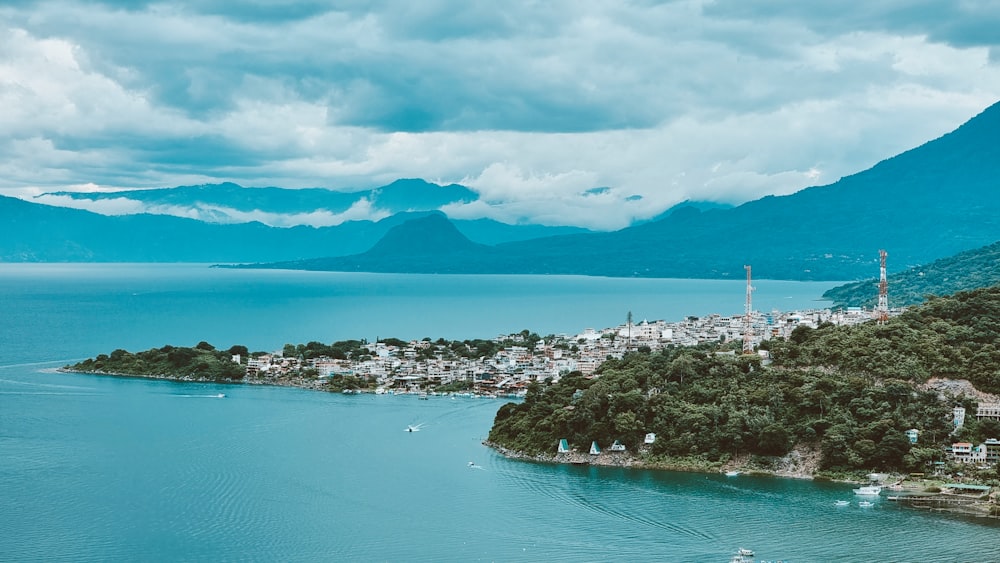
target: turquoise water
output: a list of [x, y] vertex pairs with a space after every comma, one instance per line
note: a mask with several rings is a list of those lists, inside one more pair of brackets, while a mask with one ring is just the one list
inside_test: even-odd
[[[582, 332], [586, 327], [601, 328], [623, 324], [630, 310], [635, 320], [682, 320], [686, 315], [743, 314], [746, 281], [625, 279], [572, 276], [478, 276], [412, 275], [211, 269], [203, 265], [121, 264], [0, 264], [0, 306], [5, 318], [0, 364], [97, 355], [118, 347], [132, 350], [171, 345], [193, 345], [203, 339], [221, 348], [243, 343], [253, 350], [275, 350], [288, 343], [386, 337], [449, 339], [488, 338], [529, 329], [541, 334]], [[763, 311], [823, 306], [817, 297], [835, 282], [756, 281], [755, 308]]]
[[[499, 400], [338, 395], [279, 388], [190, 384], [55, 373], [49, 369], [67, 360], [112, 350], [207, 341], [271, 350], [286, 342], [384, 336], [481, 337], [528, 328], [541, 332], [570, 332], [617, 323], [630, 308], [636, 317], [676, 319], [686, 314], [738, 312], [742, 307], [742, 283], [576, 278], [397, 276], [225, 271], [192, 266], [0, 266], [0, 495], [0, 561], [133, 561], [138, 560], [239, 561], [726, 561], [739, 545], [755, 549], [759, 557], [797, 561], [995, 561], [996, 522], [903, 510], [882, 501], [870, 509], [833, 507], [834, 499], [851, 499], [850, 486], [794, 480], [535, 464], [506, 460], [481, 445]], [[769, 289], [792, 308], [806, 306], [830, 284], [758, 282], [755, 299]], [[409, 424], [423, 424], [419, 433], [404, 432]]]

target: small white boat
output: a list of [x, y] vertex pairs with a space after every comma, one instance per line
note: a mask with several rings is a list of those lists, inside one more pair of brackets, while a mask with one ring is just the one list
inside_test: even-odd
[[725, 474], [728, 477], [733, 477], [737, 476], [741, 474], [741, 472], [737, 470], [732, 470], [730, 471], [726, 471]]
[[835, 502], [835, 506], [848, 506], [850, 503], [850, 501], [844, 500], [838, 500], [836, 501]]
[[874, 503], [867, 501], [860, 501], [859, 503], [859, 507], [865, 508], [874, 506]]
[[426, 392], [422, 392], [418, 395], [418, 399], [423, 400], [429, 400], [428, 393]]
[[215, 396], [218, 398], [224, 398], [227, 396], [223, 393], [220, 393]]
[[881, 486], [872, 485], [870, 486], [863, 486], [859, 488], [853, 489], [854, 495], [871, 496], [877, 496], [881, 494], [882, 488]]

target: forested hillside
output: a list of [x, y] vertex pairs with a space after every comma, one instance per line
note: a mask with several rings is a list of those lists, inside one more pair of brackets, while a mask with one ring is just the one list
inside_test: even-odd
[[[927, 295], [950, 295], [957, 292], [992, 286], [1000, 283], [1000, 242], [944, 258], [888, 276], [889, 289], [889, 306], [900, 307], [921, 303]], [[871, 279], [835, 287], [824, 293], [823, 297], [833, 301], [833, 308], [854, 306], [873, 307], [878, 294], [873, 288], [877, 287], [877, 280]]]
[[[694, 457], [715, 463], [748, 454], [778, 457], [798, 445], [820, 450], [823, 470], [921, 469], [928, 460], [942, 458], [941, 445], [959, 438], [974, 440], [1000, 436], [1000, 425], [968, 421], [958, 438], [949, 435], [952, 399], [944, 400], [922, 385], [931, 377], [970, 379], [980, 391], [1000, 393], [1000, 354], [994, 346], [1000, 336], [1000, 286], [933, 299], [882, 326], [873, 323], [852, 327], [825, 325], [815, 329], [799, 327], [789, 340], [767, 342], [774, 362], [766, 366], [760, 357], [726, 354], [714, 349], [673, 348], [650, 354], [636, 353], [603, 364], [593, 379], [572, 373], [554, 384], [534, 384], [523, 404], [507, 404], [499, 410], [489, 437], [491, 443], [527, 454], [552, 453], [562, 437], [584, 452], [593, 439], [606, 446], [616, 439], [637, 452], [647, 431], [658, 435], [648, 450], [649, 459]], [[903, 433], [912, 427], [921, 431], [920, 444], [912, 447]], [[974, 405], [967, 399], [962, 399], [970, 410]]]

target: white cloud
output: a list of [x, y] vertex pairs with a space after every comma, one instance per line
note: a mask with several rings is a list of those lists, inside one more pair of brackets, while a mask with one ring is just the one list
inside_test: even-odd
[[390, 213], [375, 207], [369, 200], [362, 198], [345, 211], [337, 213], [324, 209], [300, 213], [278, 213], [259, 210], [245, 211], [225, 206], [197, 203], [189, 207], [185, 206], [158, 204], [153, 205], [126, 197], [94, 199], [84, 198], [74, 198], [68, 195], [45, 194], [24, 198], [41, 204], [85, 210], [108, 216], [141, 214], [142, 213], [182, 217], [217, 223], [240, 223], [257, 222], [276, 227], [290, 227], [300, 225], [319, 227], [335, 226], [350, 221], [377, 221], [388, 217]]
[[[833, 181], [949, 131], [1000, 98], [1000, 66], [989, 57], [1000, 41], [985, 31], [1000, 15], [988, 2], [924, 7], [925, 14], [904, 1], [874, 1], [846, 15], [835, 3], [820, 1], [797, 5], [691, 0], [664, 3], [520, 2], [486, 5], [465, 2], [371, 3], [336, 11], [292, 2], [279, 11], [262, 6], [180, 1], [120, 11], [110, 4], [67, 0], [0, 7], [0, 193], [29, 195], [87, 185], [139, 188], [231, 181], [255, 186], [371, 188], [405, 176], [468, 184], [490, 202], [449, 208], [455, 215], [612, 229], [651, 216], [684, 199], [738, 202]], [[379, 217], [379, 210], [359, 208], [342, 215], [257, 216], [272, 224], [335, 224], [349, 217]], [[161, 210], [181, 214], [231, 214], [229, 210]], [[132, 202], [99, 203], [105, 210], [128, 209]], [[608, 193], [587, 195], [587, 189], [610, 187]]]
[[[389, 212], [375, 208], [369, 200], [362, 198], [345, 211], [340, 213], [335, 213], [328, 210], [322, 209], [306, 213], [291, 213], [287, 214], [268, 212], [259, 210], [247, 211], [242, 211], [222, 206], [201, 205], [197, 207], [201, 212], [218, 217], [226, 217], [231, 222], [243, 223], [248, 222], [257, 222], [276, 227], [290, 227], [298, 225], [306, 225], [316, 227], [336, 226], [349, 221], [377, 221], [390, 216]], [[152, 207], [153, 213], [161, 207]]]
[[121, 198], [99, 199], [95, 200], [89, 199], [77, 199], [67, 195], [42, 194], [32, 200], [46, 205], [86, 210], [104, 215], [120, 215], [137, 214], [146, 212], [146, 207], [144, 203], [139, 201], [122, 197]]

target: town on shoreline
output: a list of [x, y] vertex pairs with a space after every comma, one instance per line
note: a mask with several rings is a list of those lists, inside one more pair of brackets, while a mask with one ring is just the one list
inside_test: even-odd
[[[679, 322], [641, 321], [598, 330], [588, 328], [575, 335], [561, 334], [542, 337], [529, 331], [497, 336], [487, 343], [483, 341], [450, 342], [443, 339], [402, 341], [394, 338], [379, 340], [374, 343], [358, 342], [356, 354], [330, 354], [321, 346], [300, 345], [271, 353], [254, 353], [245, 359], [234, 357], [233, 361], [246, 363], [246, 382], [269, 382], [321, 389], [337, 378], [348, 378], [345, 390], [382, 393], [414, 393], [461, 392], [490, 397], [523, 397], [530, 382], [558, 381], [565, 373], [578, 372], [590, 377], [607, 359], [620, 359], [630, 351], [654, 352], [669, 346], [691, 346], [743, 342], [746, 325], [745, 317], [712, 314], [702, 317], [690, 316]], [[842, 311], [823, 309], [787, 312], [753, 313], [751, 341], [754, 346], [772, 338], [787, 338], [798, 327], [814, 328], [824, 323], [847, 326], [866, 322], [872, 318], [870, 311], [854, 308]]]

